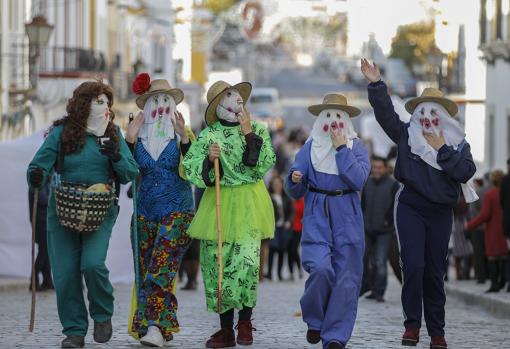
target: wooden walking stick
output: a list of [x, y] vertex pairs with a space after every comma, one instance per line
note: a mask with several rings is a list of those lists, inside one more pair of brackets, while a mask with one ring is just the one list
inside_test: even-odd
[[32, 234], [31, 257], [32, 272], [31, 279], [31, 289], [32, 293], [30, 317], [29, 332], [33, 332], [35, 319], [35, 314], [36, 292], [36, 283], [35, 260], [35, 241], [36, 225], [37, 209], [38, 203], [39, 189], [35, 187], [34, 192], [33, 206], [32, 215]]
[[221, 214], [220, 191], [220, 178], [219, 159], [215, 157], [214, 162], [215, 179], [216, 201], [216, 213], [218, 233], [218, 292], [217, 296], [218, 304], [218, 313], [221, 313], [222, 287], [223, 272], [222, 259], [222, 233]]

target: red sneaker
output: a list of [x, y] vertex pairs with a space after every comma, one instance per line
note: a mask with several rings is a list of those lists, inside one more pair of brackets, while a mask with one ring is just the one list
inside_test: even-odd
[[235, 334], [233, 329], [221, 329], [212, 335], [206, 343], [206, 348], [227, 348], [236, 346]]
[[405, 332], [402, 338], [402, 345], [405, 346], [416, 346], [419, 341], [419, 333], [420, 329], [418, 328], [406, 328]]
[[430, 347], [432, 349], [445, 349], [447, 348], [447, 344], [445, 340], [444, 336], [431, 336], [431, 340]]
[[253, 336], [252, 331], [253, 331], [257, 330], [252, 326], [252, 324], [250, 320], [239, 320], [238, 325], [237, 323], [236, 329], [238, 330], [237, 339], [237, 344], [245, 346], [248, 346], [253, 344]]

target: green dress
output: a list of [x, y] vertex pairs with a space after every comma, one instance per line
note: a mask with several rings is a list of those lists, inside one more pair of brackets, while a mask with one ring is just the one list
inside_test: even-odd
[[214, 183], [214, 170], [208, 159], [210, 144], [218, 143], [221, 149], [220, 154], [221, 173], [220, 188], [222, 228], [223, 281], [222, 290], [222, 313], [233, 308], [254, 307], [256, 303], [259, 269], [260, 240], [273, 237], [275, 227], [273, 206], [262, 178], [274, 164], [275, 156], [267, 129], [259, 123], [252, 122], [252, 134], [244, 137], [238, 124], [222, 123], [218, 121], [203, 130], [186, 155], [183, 162], [186, 178], [198, 187], [206, 188], [195, 217], [188, 229], [188, 235], [201, 241], [201, 263], [206, 295], [207, 307], [209, 311], [217, 311], [218, 263], [217, 255], [218, 251], [217, 238], [218, 234], [216, 220], [216, 203]]
[[[48, 252], [56, 291], [58, 312], [64, 335], [74, 335], [85, 336], [88, 328], [88, 317], [86, 305], [83, 296], [82, 278], [87, 286], [90, 316], [96, 322], [103, 322], [109, 320], [113, 313], [113, 289], [108, 277], [109, 273], [105, 263], [110, 236], [118, 213], [118, 207], [112, 204], [109, 209], [107, 218], [95, 233], [80, 234], [69, 231], [60, 225], [56, 210], [54, 192], [52, 188], [49, 199], [47, 213], [47, 228]], [[60, 176], [63, 181], [86, 184], [107, 183], [110, 175], [110, 162], [108, 158], [100, 153], [97, 137], [87, 133], [84, 146], [79, 152], [65, 156]], [[56, 164], [63, 126], [57, 126], [49, 134], [29, 165], [27, 178], [35, 167], [42, 169], [44, 174], [43, 186], [46, 183]], [[133, 180], [138, 173], [138, 167], [119, 130], [118, 132], [120, 160], [111, 164], [118, 179], [125, 184]]]

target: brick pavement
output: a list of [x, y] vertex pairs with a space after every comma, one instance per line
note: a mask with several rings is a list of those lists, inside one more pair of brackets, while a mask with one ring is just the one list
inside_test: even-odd
[[[286, 282], [266, 282], [261, 285], [259, 295], [259, 304], [254, 313], [255, 343], [251, 348], [256, 349], [279, 348], [319, 348], [320, 346], [308, 345], [304, 338], [305, 326], [296, 314], [299, 310], [299, 299], [304, 282], [298, 281], [294, 283]], [[19, 290], [0, 293], [0, 308], [2, 312], [0, 319], [0, 348], [57, 348], [62, 338], [56, 311], [55, 296], [52, 292], [39, 294], [36, 315], [36, 326], [33, 335], [27, 332], [30, 301], [29, 293], [25, 290]], [[447, 337], [451, 348], [510, 348], [510, 319], [494, 317], [478, 306], [468, 306], [450, 297], [447, 304]], [[391, 277], [386, 303], [381, 304], [365, 299], [360, 300], [358, 318], [353, 337], [348, 347], [373, 349], [400, 348], [400, 342], [402, 315], [399, 299], [399, 287], [395, 280]], [[205, 312], [205, 303], [202, 290], [194, 292], [179, 291], [178, 296], [180, 304], [179, 315], [182, 331], [176, 335], [171, 347], [188, 349], [203, 348], [206, 339], [218, 326], [217, 315]], [[114, 319], [114, 334], [110, 343], [101, 345], [93, 342], [91, 329], [86, 339], [86, 348], [143, 348], [139, 344], [128, 336], [126, 332], [129, 307], [130, 287], [118, 284], [115, 289], [116, 305]], [[428, 348], [428, 338], [423, 337], [418, 349]]]

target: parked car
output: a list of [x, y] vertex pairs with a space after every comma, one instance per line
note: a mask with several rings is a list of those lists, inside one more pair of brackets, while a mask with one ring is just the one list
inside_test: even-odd
[[279, 128], [282, 123], [282, 106], [280, 102], [278, 90], [274, 88], [266, 87], [262, 88], [254, 88], [252, 91], [251, 96], [247, 104], [249, 110], [254, 119], [262, 122], [268, 126], [272, 130]]

